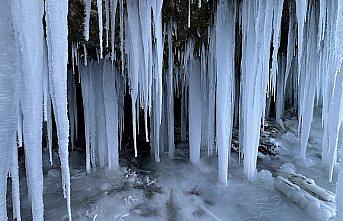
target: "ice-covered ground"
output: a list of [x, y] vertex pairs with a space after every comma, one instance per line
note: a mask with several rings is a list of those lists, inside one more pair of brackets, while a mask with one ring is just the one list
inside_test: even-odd
[[[251, 221], [255, 220], [274, 221], [303, 221], [316, 219], [288, 200], [274, 188], [273, 183], [281, 165], [285, 163], [294, 163], [297, 172], [314, 179], [317, 184], [331, 191], [335, 192], [335, 183], [338, 175], [335, 170], [333, 182], [328, 183], [328, 172], [321, 164], [321, 140], [322, 132], [319, 113], [317, 114], [312, 126], [307, 155], [309, 160], [305, 163], [298, 158], [300, 151], [300, 141], [296, 137], [297, 119], [289, 117], [285, 122], [286, 131], [280, 130], [273, 141], [279, 145], [280, 151], [278, 157], [260, 156], [258, 162], [258, 170], [270, 170], [259, 172], [256, 182], [250, 182], [244, 177], [242, 165], [238, 165], [237, 154], [232, 152], [231, 156], [228, 185], [224, 187], [217, 183], [217, 158], [204, 156], [198, 164], [191, 164], [184, 153], [182, 145], [176, 145], [176, 160], [169, 160], [167, 156], [163, 156], [160, 163], [146, 163], [143, 167], [128, 169], [124, 167], [118, 172], [98, 169], [86, 176], [83, 153], [72, 152], [70, 157], [71, 171], [71, 180], [72, 212], [73, 220], [130, 220], [134, 221], [145, 220], [208, 220]], [[67, 211], [61, 188], [60, 173], [57, 169], [45, 168], [44, 185], [45, 220], [68, 220]], [[22, 214], [23, 220], [30, 220], [31, 214], [30, 204], [27, 195], [25, 178], [21, 178], [21, 184]], [[49, 165], [47, 159], [45, 165]]]

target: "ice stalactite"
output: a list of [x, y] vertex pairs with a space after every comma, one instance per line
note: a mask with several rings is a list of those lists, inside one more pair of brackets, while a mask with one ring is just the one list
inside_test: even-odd
[[220, 184], [227, 185], [229, 160], [231, 147], [231, 137], [233, 120], [234, 102], [234, 92], [235, 86], [234, 73], [235, 35], [235, 3], [231, 2], [229, 3], [225, 0], [220, 0], [218, 3], [215, 27], [216, 37], [216, 65], [217, 73], [216, 96], [216, 142], [218, 154], [218, 179]]
[[[67, 71], [68, 49], [68, 23], [67, 19], [68, 11], [68, 1], [66, 0], [61, 1], [51, 0], [47, 0], [45, 5], [46, 15], [47, 38], [49, 69], [49, 75], [50, 87], [54, 113], [56, 120], [57, 132], [59, 148], [59, 153], [61, 164], [63, 194], [67, 201], [67, 208], [69, 220], [71, 220], [70, 191], [70, 181], [68, 144], [69, 140], [69, 125], [67, 109]], [[40, 107], [37, 103], [38, 109]]]
[[43, 57], [43, 27], [42, 23], [44, 6], [42, 2], [32, 2], [12, 1], [12, 7], [13, 25], [15, 30], [17, 46], [20, 52], [19, 56], [21, 61], [21, 65], [20, 70], [23, 71], [22, 82], [22, 92], [21, 100], [23, 115], [23, 136], [25, 144], [25, 158], [27, 178], [27, 182], [30, 198], [31, 196], [32, 216], [33, 220], [43, 220], [43, 188], [42, 157], [41, 149], [42, 141], [42, 110], [43, 98], [42, 75], [43, 67], [42, 63]]
[[46, 124], [46, 132], [47, 148], [49, 152], [49, 156], [50, 164], [51, 166], [53, 164], [52, 149], [52, 122], [51, 103], [50, 86], [49, 77], [48, 50], [46, 41], [44, 41], [43, 56], [43, 72], [42, 70], [43, 78], [43, 109], [44, 121]]
[[106, 48], [110, 47], [109, 46], [109, 38], [110, 22], [110, 1], [112, 0], [105, 0], [105, 21], [106, 37]]
[[103, 23], [102, 4], [102, 0], [97, 0], [98, 19], [99, 32], [99, 36], [98, 36], [99, 38], [100, 50], [99, 54], [100, 52], [100, 56], [101, 60], [103, 57]]
[[90, 21], [91, 5], [91, 0], [85, 0], [85, 24], [84, 37], [87, 42], [89, 39], [89, 33]]
[[284, 84], [285, 82], [284, 88], [286, 88], [286, 84], [288, 79], [289, 74], [290, 74], [292, 62], [294, 57], [294, 52], [296, 39], [295, 32], [296, 34], [295, 26], [296, 28], [295, 17], [295, 9], [293, 1], [290, 1], [289, 4], [289, 26], [287, 42], [287, 54], [286, 63], [285, 80]]
[[302, 56], [299, 75], [299, 127], [301, 143], [301, 152], [300, 156], [304, 159], [306, 158], [306, 150], [308, 142], [313, 115], [315, 95], [316, 91], [316, 81], [318, 73], [319, 54], [317, 48], [317, 40], [318, 26], [316, 23], [316, 12], [313, 4], [312, 4], [308, 13], [309, 17], [304, 31], [305, 35], [303, 39], [304, 44], [303, 51], [305, 52]]
[[116, 76], [120, 75], [119, 73], [109, 60], [104, 60], [99, 63], [95, 62], [89, 62], [87, 66], [80, 64], [81, 84], [82, 88], [85, 124], [86, 152], [86, 168], [87, 172], [91, 172], [91, 168], [101, 167], [102, 168], [106, 167], [112, 169], [117, 169], [119, 166], [119, 155], [118, 151], [119, 147], [118, 139], [119, 109], [119, 97], [117, 94], [118, 89], [117, 86], [122, 82], [118, 82]]
[[[17, 146], [12, 144], [16, 141], [17, 120], [18, 114], [18, 99], [21, 73], [18, 63], [18, 57], [16, 45], [15, 35], [12, 24], [11, 3], [10, 1], [0, 1], [0, 46], [3, 50], [0, 50], [0, 220], [8, 220], [7, 213], [6, 199], [7, 189], [7, 176], [10, 168], [12, 163], [14, 163], [7, 159], [14, 159], [12, 155], [17, 148]], [[16, 204], [15, 211], [16, 209], [17, 220], [20, 220], [20, 210]], [[12, 178], [13, 180], [14, 175], [12, 171]], [[12, 187], [14, 182], [12, 181]]]
[[152, 103], [153, 109], [152, 113], [153, 123], [153, 135], [154, 141], [152, 141], [152, 149], [154, 152], [154, 158], [156, 162], [160, 162], [159, 149], [160, 148], [159, 141], [159, 133], [161, 121], [162, 99], [162, 82], [163, 60], [163, 41], [162, 18], [162, 8], [163, 0], [156, 0], [152, 2], [153, 22], [153, 26], [155, 42], [153, 46], [153, 60], [152, 64], [153, 64], [152, 100], [153, 104]]
[[99, 64], [94, 65], [92, 74], [93, 78], [94, 96], [94, 104], [90, 104], [94, 106], [95, 119], [96, 141], [96, 162], [98, 167], [103, 168], [107, 165], [108, 161], [107, 156], [108, 158], [108, 151], [107, 136], [105, 136], [106, 132], [107, 132], [106, 127], [106, 117], [104, 99], [103, 77], [104, 73], [104, 62], [100, 60]]
[[103, 82], [105, 111], [106, 123], [107, 145], [107, 149], [108, 167], [112, 169], [118, 169], [119, 167], [118, 139], [118, 103], [117, 90], [115, 85], [116, 79], [115, 81], [115, 76], [118, 72], [115, 67], [110, 64], [109, 62], [105, 61], [103, 71]]
[[128, 0], [127, 3], [127, 14], [128, 28], [126, 33], [127, 38], [129, 38], [125, 40], [128, 42], [127, 46], [128, 46], [127, 50], [128, 56], [128, 76], [129, 82], [130, 92], [132, 103], [132, 117], [133, 137], [134, 143], [135, 157], [137, 157], [137, 137], [136, 139], [137, 133], [137, 117], [136, 113], [137, 109], [137, 103], [139, 91], [139, 75], [142, 70], [140, 68], [140, 59], [143, 55], [142, 34], [140, 24], [138, 6], [138, 1], [134, 0]]
[[172, 26], [172, 22], [170, 21], [168, 28], [168, 70], [166, 79], [167, 89], [167, 110], [168, 110], [166, 114], [168, 115], [167, 119], [168, 125], [167, 133], [168, 135], [168, 154], [169, 158], [173, 159], [175, 149], [174, 138], [174, 86], [173, 80], [174, 74], [174, 60], [173, 47], [172, 31], [173, 33]]
[[84, 65], [86, 66], [80, 65], [79, 73], [81, 76], [81, 86], [83, 102], [84, 114], [85, 137], [86, 149], [86, 169], [87, 173], [89, 173], [91, 169], [90, 145], [91, 133], [90, 124], [91, 126], [90, 117], [89, 95], [90, 87], [90, 82], [89, 77], [90, 79], [90, 74], [89, 74], [91, 66], [87, 64]]
[[271, 76], [271, 80], [270, 91], [275, 94], [276, 84], [276, 80], [278, 72], [278, 52], [280, 44], [280, 36], [281, 22], [282, 16], [283, 4], [284, 0], [276, 0], [275, 2], [274, 0], [274, 4], [273, 25], [273, 44], [272, 63]]
[[70, 122], [70, 131], [71, 139], [70, 137], [72, 148], [73, 151], [75, 147], [75, 145], [77, 134], [76, 135], [77, 128], [77, 113], [76, 92], [76, 88], [74, 76], [69, 70], [68, 73], [67, 88], [68, 102], [68, 111]]
[[286, 87], [285, 78], [285, 74], [286, 60], [285, 56], [282, 55], [280, 60], [279, 65], [277, 77], [276, 86], [276, 99], [275, 104], [276, 108], [275, 120], [277, 124], [279, 124], [280, 128], [284, 126], [282, 122], [282, 116], [284, 111], [285, 97], [285, 85]]
[[209, 41], [209, 46], [207, 58], [208, 62], [207, 68], [208, 96], [208, 116], [206, 117], [208, 120], [208, 124], [206, 129], [207, 131], [207, 136], [206, 145], [208, 149], [208, 156], [212, 155], [214, 151], [213, 151], [215, 136], [215, 109], [216, 103], [215, 105], [216, 85], [216, 60], [215, 58], [216, 54], [216, 50], [215, 31], [211, 30], [210, 33], [211, 33]]
[[10, 170], [9, 170], [12, 182], [12, 192], [13, 212], [13, 218], [19, 221], [21, 220], [20, 203], [20, 196], [19, 185], [20, 187], [19, 178], [18, 158], [18, 152], [17, 143], [15, 138], [14, 136], [13, 142], [10, 167]]
[[196, 163], [200, 161], [201, 130], [202, 114], [201, 107], [202, 109], [201, 88], [200, 61], [194, 59], [192, 49], [190, 57], [188, 62], [189, 68], [186, 73], [189, 74], [189, 111], [188, 109], [189, 115], [188, 117], [189, 121], [189, 150], [190, 160], [192, 163]]
[[320, 71], [327, 74], [324, 75], [322, 86], [323, 88], [323, 107], [322, 114], [324, 131], [322, 145], [322, 159], [329, 169], [329, 180], [332, 180], [334, 166], [335, 166], [337, 158], [337, 148], [339, 131], [341, 127], [343, 118], [342, 114], [343, 112], [342, 76], [343, 62], [343, 32], [342, 28], [343, 22], [343, 3], [341, 0], [338, 2], [328, 2], [328, 9], [326, 27], [320, 65]]
[[111, 16], [111, 57], [112, 65], [115, 58], [115, 24], [116, 12], [118, 0], [110, 0]]
[[123, 76], [125, 72], [124, 69], [125, 60], [124, 49], [124, 5], [123, 1], [125, 0], [119, 0], [119, 11], [120, 19], [119, 23], [120, 27], [120, 42], [121, 60], [121, 69]]
[[243, 148], [244, 156], [244, 172], [249, 180], [254, 180], [256, 173], [256, 164], [260, 133], [261, 122], [264, 118], [264, 111], [266, 104], [266, 87], [268, 82], [269, 72], [270, 46], [272, 31], [273, 2], [264, 0], [259, 2], [251, 1], [243, 1], [242, 6], [242, 52], [241, 71], [242, 69], [241, 81], [240, 124], [241, 124], [239, 133], [240, 137], [240, 142]]
[[190, 28], [191, 24], [191, 0], [188, 0], [188, 28]]
[[303, 46], [304, 30], [304, 26], [306, 21], [307, 9], [307, 1], [301, 0], [296, 0], [296, 15], [298, 27], [297, 35], [298, 51], [298, 71], [300, 74], [301, 70], [302, 60], [303, 50]]
[[145, 130], [146, 141], [149, 141], [148, 126], [148, 113], [151, 106], [151, 91], [153, 75], [152, 64], [153, 59], [152, 56], [152, 32], [151, 27], [152, 23], [151, 14], [151, 8], [152, 6], [150, 1], [142, 0], [144, 1], [139, 1], [139, 12], [140, 22], [142, 34], [143, 52], [144, 56], [144, 61], [142, 64], [142, 79], [141, 84], [142, 84], [141, 88], [142, 88], [141, 94], [142, 94], [144, 114]]

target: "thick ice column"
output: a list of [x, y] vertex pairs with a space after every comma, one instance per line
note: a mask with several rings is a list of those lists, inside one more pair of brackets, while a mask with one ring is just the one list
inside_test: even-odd
[[208, 71], [208, 121], [207, 134], [208, 138], [206, 143], [208, 150], [208, 154], [209, 156], [213, 154], [215, 135], [215, 106], [216, 106], [215, 102], [216, 88], [216, 58], [215, 60], [216, 54], [216, 50], [215, 31], [211, 31], [212, 34], [210, 39], [208, 55], [208, 67], [207, 65]]
[[228, 176], [228, 165], [231, 147], [232, 120], [234, 108], [234, 64], [235, 20], [234, 5], [229, 3], [225, 0], [219, 0], [217, 8], [218, 8], [216, 20], [216, 25], [215, 29], [216, 33], [216, 63], [217, 73], [216, 96], [216, 142], [218, 153], [218, 179], [220, 183], [226, 185]]
[[272, 1], [265, 0], [256, 2], [252, 1], [244, 0], [242, 4], [242, 53], [242, 61], [241, 65], [242, 73], [241, 77], [240, 126], [239, 137], [240, 135], [240, 145], [243, 145], [244, 159], [244, 172], [249, 180], [254, 180], [256, 173], [256, 164], [260, 133], [261, 122], [264, 118], [266, 102], [266, 87], [268, 82], [269, 74], [270, 47], [272, 31], [272, 18], [274, 5]]
[[85, 65], [80, 65], [79, 73], [81, 77], [81, 86], [83, 102], [84, 114], [85, 135], [86, 145], [86, 169], [87, 173], [89, 173], [91, 169], [90, 154], [90, 142], [91, 137], [90, 123], [91, 125], [90, 118], [89, 95], [89, 90], [90, 90], [89, 86], [90, 82], [89, 81], [90, 77], [89, 70], [91, 67], [91, 65], [83, 66]]
[[106, 126], [107, 142], [107, 146], [108, 168], [115, 169], [119, 168], [118, 137], [118, 100], [115, 83], [115, 75], [118, 74], [115, 67], [110, 64], [110, 63], [106, 61], [104, 62], [103, 77], [104, 101], [105, 108]]
[[[284, 109], [285, 95], [284, 91], [285, 89], [284, 88], [286, 84], [284, 81], [285, 81], [285, 72], [286, 60], [285, 56], [282, 56], [280, 61], [278, 71], [280, 72], [277, 74], [276, 91], [276, 109], [275, 120], [277, 124], [278, 124], [282, 123], [280, 121], [282, 117]], [[278, 125], [281, 126], [283, 125]]]
[[104, 168], [108, 164], [107, 158], [108, 154], [106, 130], [106, 117], [104, 100], [103, 77], [103, 71], [104, 65], [102, 60], [100, 63], [96, 63], [93, 67], [94, 87], [94, 103], [95, 128], [96, 144], [93, 148], [95, 147], [97, 154], [96, 156], [98, 165], [100, 168]]
[[154, 132], [154, 152], [155, 150], [154, 157], [156, 162], [160, 162], [159, 151], [159, 133], [161, 121], [162, 99], [162, 81], [163, 59], [163, 41], [162, 18], [162, 8], [163, 0], [156, 0], [152, 2], [152, 9], [154, 18], [153, 29], [154, 30], [155, 44], [153, 48], [153, 83], [153, 92], [152, 96], [153, 100], [154, 115], [153, 113], [154, 121], [153, 119], [154, 124], [153, 128]]
[[[12, 1], [12, 7], [13, 25], [15, 30], [18, 46], [20, 50], [21, 70], [23, 70], [22, 87], [22, 96], [23, 126], [23, 130], [25, 146], [25, 157], [28, 186], [32, 201], [31, 202], [33, 220], [43, 220], [43, 184], [41, 143], [42, 131], [42, 104], [43, 100], [42, 75], [43, 67], [42, 63], [43, 57], [43, 27], [42, 23], [44, 6], [42, 2], [38, 1], [32, 2], [16, 1]], [[8, 48], [7, 44], [4, 48]]]
[[68, 25], [67, 21], [68, 9], [68, 0], [46, 0], [46, 16], [47, 38], [49, 65], [49, 78], [51, 87], [53, 106], [56, 119], [57, 131], [62, 174], [62, 184], [64, 196], [67, 200], [67, 207], [69, 219], [71, 221], [70, 192], [70, 183], [69, 162], [68, 158], [69, 124], [67, 110], [67, 70], [68, 48]]
[[174, 154], [175, 147], [174, 140], [174, 92], [173, 81], [174, 73], [173, 75], [174, 59], [172, 43], [172, 24], [170, 21], [168, 32], [168, 70], [166, 79], [168, 80], [166, 81], [167, 87], [167, 96], [166, 94], [167, 100], [167, 108], [168, 112], [165, 114], [169, 115], [167, 117], [168, 126], [167, 130], [168, 138], [168, 152], [169, 158], [173, 158]]
[[305, 52], [302, 57], [302, 61], [301, 69], [299, 75], [299, 88], [300, 86], [299, 95], [299, 127], [301, 142], [301, 158], [306, 159], [306, 150], [308, 142], [313, 115], [314, 104], [316, 89], [316, 84], [318, 73], [319, 56], [317, 48], [317, 32], [318, 26], [315, 22], [316, 20], [315, 9], [314, 5], [311, 5], [309, 13], [309, 18], [306, 24], [306, 35], [304, 39], [304, 46], [303, 51]]
[[11, 154], [12, 154], [13, 142], [16, 138], [16, 134], [18, 106], [18, 100], [16, 99], [18, 96], [18, 89], [20, 82], [20, 74], [17, 63], [17, 51], [14, 31], [11, 23], [12, 19], [10, 1], [0, 1], [0, 80], [0, 220], [7, 220], [6, 196], [7, 190], [7, 177], [10, 164]]
[[200, 69], [200, 64], [198, 60], [191, 58], [190, 63], [191, 68], [188, 70], [189, 76], [189, 116], [188, 114], [189, 122], [189, 129], [190, 161], [193, 163], [197, 163], [200, 159], [201, 132], [202, 108], [201, 92]]

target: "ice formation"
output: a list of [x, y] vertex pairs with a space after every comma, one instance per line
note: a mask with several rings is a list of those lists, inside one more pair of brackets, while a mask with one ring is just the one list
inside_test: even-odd
[[234, 70], [235, 26], [235, 5], [224, 0], [219, 0], [217, 8], [218, 8], [215, 27], [216, 35], [216, 66], [217, 74], [216, 97], [216, 142], [218, 153], [218, 176], [219, 182], [226, 185], [228, 176], [228, 164], [230, 156], [231, 146], [231, 135], [233, 119], [234, 103], [234, 93], [235, 89], [234, 82]]
[[[42, 148], [42, 134], [46, 135], [51, 165], [53, 161], [53, 116], [55, 119], [61, 165], [63, 194], [67, 201], [68, 218], [72, 217], [70, 203], [70, 183], [68, 151], [70, 133], [71, 149], [75, 148], [79, 130], [78, 84], [81, 84], [84, 124], [86, 159], [86, 170], [88, 174], [96, 167], [119, 169], [119, 155], [124, 127], [124, 98], [127, 93], [131, 97], [132, 131], [135, 157], [139, 155], [138, 134], [144, 126], [145, 141], [150, 142], [152, 158], [158, 163], [166, 151], [171, 159], [175, 157], [174, 107], [180, 108], [180, 141], [189, 144], [189, 157], [191, 162], [198, 163], [204, 155], [218, 155], [218, 182], [227, 185], [233, 129], [239, 129], [239, 161], [243, 159], [244, 173], [250, 181], [255, 179], [258, 149], [265, 119], [275, 114], [276, 123], [284, 130], [283, 116], [286, 105], [292, 105], [297, 112], [300, 143], [299, 156], [305, 160], [315, 108], [322, 108], [322, 124], [324, 131], [322, 142], [322, 162], [328, 169], [329, 180], [333, 180], [333, 174], [338, 158], [338, 141], [342, 131], [343, 109], [343, 1], [267, 0], [219, 1], [213, 18], [208, 26], [207, 37], [199, 43], [191, 33], [197, 19], [191, 20], [197, 5], [200, 10], [204, 7], [204, 1], [186, 1], [185, 27], [190, 33], [182, 44], [178, 44], [178, 23], [169, 17], [167, 22], [162, 14], [163, 0], [97, 0], [98, 45], [95, 51], [90, 48], [91, 0], [85, 0], [84, 41], [69, 42], [71, 53], [68, 57], [68, 0], [48, 0], [40, 2], [4, 1], [0, 3], [0, 111], [0, 220], [7, 220], [6, 202], [7, 176], [12, 178], [13, 217], [21, 220], [18, 163], [18, 147], [24, 148], [28, 191], [34, 220], [44, 220], [43, 197]], [[299, 189], [315, 188], [294, 174], [293, 183], [278, 177], [276, 186], [293, 201], [304, 206], [305, 210], [312, 211], [326, 218], [334, 215], [333, 211]], [[337, 188], [337, 220], [343, 219], [342, 196], [342, 171], [340, 171]], [[288, 15], [287, 32], [283, 33], [284, 12]], [[117, 6], [119, 20], [116, 24]], [[141, 116], [145, 125], [140, 125]], [[197, 32], [198, 37], [206, 34]], [[97, 59], [91, 59], [96, 53]]]

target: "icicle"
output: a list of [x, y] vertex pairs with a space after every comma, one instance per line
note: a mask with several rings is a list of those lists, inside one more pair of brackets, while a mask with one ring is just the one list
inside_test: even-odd
[[104, 58], [103, 57], [103, 26], [102, 9], [102, 0], [97, 0], [98, 19], [99, 33], [99, 38], [100, 50], [99, 54], [100, 52], [100, 59]]
[[152, 23], [151, 16], [151, 1], [139, 1], [139, 14], [142, 34], [142, 38], [144, 58], [144, 62], [142, 62], [142, 70], [141, 74], [143, 75], [141, 81], [142, 87], [142, 91], [140, 91], [143, 97], [143, 106], [144, 112], [145, 130], [146, 140], [149, 141], [148, 127], [147, 122], [149, 108], [151, 107], [151, 91], [153, 74], [152, 63], [153, 60], [152, 55], [152, 32], [151, 27]]
[[280, 127], [283, 127], [282, 121], [282, 117], [284, 109], [285, 97], [285, 92], [284, 94], [285, 89], [284, 88], [286, 84], [284, 81], [285, 81], [285, 66], [286, 60], [285, 56], [282, 56], [280, 60], [277, 77], [276, 88], [276, 109], [275, 120], [277, 124], [279, 124]]
[[49, 77], [48, 50], [46, 41], [44, 41], [43, 46], [44, 46], [43, 51], [43, 73], [42, 71], [43, 77], [43, 95], [44, 115], [44, 121], [46, 122], [47, 134], [46, 139], [47, 137], [47, 147], [49, 151], [49, 155], [50, 165], [54, 164], [53, 163], [52, 154], [52, 126], [51, 105], [50, 86]]
[[258, 1], [259, 2], [244, 0], [242, 4], [242, 32], [243, 36], [242, 47], [242, 57], [241, 70], [242, 68], [241, 82], [240, 121], [240, 129], [239, 133], [240, 139], [240, 144], [243, 148], [244, 156], [244, 172], [249, 180], [254, 180], [256, 173], [257, 150], [259, 143], [261, 121], [264, 119], [264, 111], [266, 104], [266, 97], [265, 95], [269, 72], [270, 46], [272, 31], [273, 2], [268, 0]]
[[115, 24], [116, 12], [117, 4], [118, 0], [110, 0], [111, 14], [111, 57], [112, 65], [115, 58], [115, 28]]
[[[12, 1], [12, 8], [13, 24], [20, 53], [20, 59], [22, 65], [20, 69], [23, 71], [22, 86], [22, 97], [21, 101], [23, 114], [23, 131], [25, 146], [25, 158], [27, 177], [27, 184], [31, 198], [32, 216], [34, 220], [43, 220], [43, 185], [42, 162], [41, 144], [42, 130], [42, 114], [43, 93], [42, 74], [43, 68], [42, 64], [43, 56], [43, 27], [42, 23], [44, 6], [42, 2], [32, 2]], [[9, 44], [3, 47], [8, 48]]]
[[140, 26], [138, 6], [138, 2], [134, 0], [131, 0], [127, 2], [128, 17], [127, 15], [129, 29], [127, 34], [130, 39], [130, 44], [128, 49], [129, 57], [128, 62], [129, 60], [129, 68], [128, 66], [130, 92], [132, 101], [132, 117], [133, 137], [134, 143], [135, 157], [137, 157], [137, 141], [136, 136], [137, 132], [137, 123], [136, 110], [136, 104], [139, 92], [139, 84], [140, 58], [143, 52], [142, 41], [142, 35], [140, 30]]
[[105, 21], [106, 37], [106, 48], [110, 47], [109, 46], [109, 37], [110, 21], [110, 2], [108, 2], [113, 0], [105, 0], [105, 17], [106, 21]]
[[[20, 86], [20, 76], [21, 70], [18, 64], [18, 57], [14, 32], [12, 24], [11, 5], [11, 1], [0, 1], [0, 80], [0, 220], [7, 220], [7, 202], [6, 198], [7, 190], [7, 176], [10, 165], [10, 161], [13, 151], [13, 143], [16, 139], [17, 120], [18, 122], [17, 116], [19, 112], [18, 105], [19, 103], [17, 99]], [[16, 214], [19, 214], [20, 211], [17, 210]], [[34, 19], [30, 18], [32, 22]]]
[[86, 67], [87, 65], [87, 55], [88, 57], [87, 53], [87, 49], [85, 44], [83, 44], [84, 54], [84, 63]]
[[325, 33], [326, 24], [327, 8], [327, 4], [326, 0], [320, 0], [319, 18], [318, 37], [318, 42], [317, 47], [319, 48], [321, 43], [324, 39]]
[[173, 79], [174, 73], [173, 75], [174, 59], [172, 44], [172, 24], [171, 20], [169, 24], [168, 35], [168, 74], [166, 78], [167, 80], [167, 110], [168, 118], [167, 116], [168, 128], [168, 155], [171, 160], [174, 156], [175, 145], [174, 142], [174, 96]]
[[104, 62], [104, 75], [103, 79], [104, 97], [105, 110], [106, 124], [106, 128], [108, 147], [108, 167], [117, 169], [119, 167], [118, 138], [118, 100], [115, 85], [114, 86], [115, 80], [116, 70], [114, 66], [113, 69], [110, 63]]
[[86, 14], [85, 19], [85, 24], [84, 37], [87, 42], [89, 39], [89, 34], [90, 20], [91, 4], [91, 0], [85, 0], [85, 10]]
[[[342, 29], [343, 21], [343, 1], [339, 0], [338, 2], [328, 2], [327, 23], [327, 30], [325, 34], [323, 46], [321, 66], [321, 71], [325, 73], [323, 81], [323, 111], [322, 109], [324, 131], [322, 145], [322, 161], [328, 166], [329, 172], [329, 180], [332, 180], [334, 166], [335, 166], [337, 158], [337, 146], [339, 130], [342, 126], [343, 116], [343, 102], [342, 98], [343, 78], [343, 41], [342, 43], [343, 33]], [[339, 213], [343, 214], [339, 209]]]
[[12, 153], [11, 160], [10, 171], [12, 183], [12, 191], [13, 211], [13, 219], [15, 219], [18, 221], [22, 220], [21, 219], [20, 204], [20, 198], [19, 185], [20, 185], [19, 181], [19, 177], [18, 158], [18, 150], [16, 142], [16, 141], [15, 137], [13, 140]]
[[58, 141], [59, 145], [59, 152], [61, 164], [62, 176], [62, 184], [64, 196], [67, 201], [67, 208], [69, 220], [71, 220], [70, 193], [70, 178], [68, 154], [69, 120], [68, 122], [67, 107], [67, 70], [68, 48], [68, 26], [67, 22], [68, 8], [68, 0], [47, 0], [46, 5], [47, 40], [49, 59], [49, 77], [50, 81], [53, 107], [56, 119]]
[[293, 1], [290, 1], [289, 12], [289, 30], [288, 35], [287, 52], [287, 56], [286, 63], [287, 61], [286, 68], [285, 79], [284, 84], [285, 82], [284, 88], [286, 88], [286, 84], [289, 76], [292, 62], [293, 61], [295, 44], [295, 31], [296, 33], [295, 26], [295, 20], [294, 5]]
[[298, 72], [302, 71], [301, 70], [302, 61], [303, 49], [304, 23], [306, 22], [307, 6], [307, 1], [301, 0], [296, 0], [296, 14], [298, 25], [298, 67]]
[[90, 75], [89, 73], [90, 65], [86, 66], [81, 65], [80, 68], [79, 73], [81, 76], [81, 86], [83, 102], [84, 114], [85, 135], [86, 145], [86, 169], [87, 173], [89, 173], [91, 169], [90, 154], [90, 138], [91, 140], [90, 134], [91, 136], [90, 130], [90, 126], [91, 122], [90, 121], [89, 98], [90, 84], [89, 79]]
[[121, 59], [121, 71], [124, 76], [125, 71], [124, 66], [125, 62], [124, 47], [124, 10], [123, 1], [125, 0], [119, 0], [120, 4], [120, 41]]
[[200, 65], [199, 61], [193, 59], [192, 54], [189, 62], [190, 67], [187, 74], [189, 74], [189, 117], [188, 115], [189, 123], [189, 138], [190, 160], [193, 164], [199, 162], [200, 158], [201, 132], [201, 123], [202, 113], [201, 109], [202, 105], [201, 96], [201, 90], [200, 69]]
[[217, 7], [216, 24], [215, 30], [216, 32], [216, 62], [217, 74], [216, 97], [216, 142], [218, 153], [218, 179], [220, 183], [226, 185], [228, 176], [228, 165], [231, 147], [232, 120], [234, 108], [234, 70], [235, 26], [235, 15], [233, 3], [229, 3], [225, 0], [220, 0]]
[[191, 22], [191, 0], [188, 0], [188, 28], [190, 28]]
[[75, 142], [75, 134], [74, 121], [75, 121], [74, 116], [73, 106], [75, 105], [73, 102], [73, 92], [72, 79], [74, 76], [74, 74], [71, 74], [69, 70], [67, 73], [67, 87], [68, 105], [68, 113], [70, 121], [70, 133], [71, 137], [70, 137], [72, 148], [72, 150], [74, 150]]
[[276, 92], [275, 91], [276, 85], [276, 76], [278, 73], [278, 61], [277, 63], [278, 52], [280, 44], [280, 34], [281, 24], [282, 14], [283, 4], [284, 0], [277, 0], [274, 2], [274, 6], [273, 25], [273, 49], [272, 60], [271, 79], [271, 85], [272, 93]]
[[162, 20], [162, 6], [163, 0], [157, 0], [153, 2], [152, 8], [154, 19], [154, 36], [156, 41], [153, 50], [153, 58], [154, 56], [153, 65], [154, 80], [153, 85], [153, 110], [154, 108], [153, 115], [153, 120], [154, 124], [153, 127], [154, 133], [153, 133], [155, 141], [152, 142], [153, 146], [155, 161], [158, 162], [160, 161], [159, 152], [159, 133], [161, 121], [162, 97], [162, 81], [163, 59], [163, 43]]
[[306, 24], [306, 35], [304, 39], [304, 47], [303, 49], [306, 53], [303, 54], [302, 59], [302, 63], [301, 68], [299, 74], [299, 88], [300, 86], [299, 95], [299, 127], [301, 143], [301, 158], [306, 159], [306, 150], [308, 142], [313, 115], [314, 103], [316, 88], [316, 83], [318, 67], [319, 62], [318, 57], [319, 57], [317, 49], [317, 29], [318, 27], [315, 22], [315, 9], [314, 5], [311, 5], [309, 15], [309, 20]]

